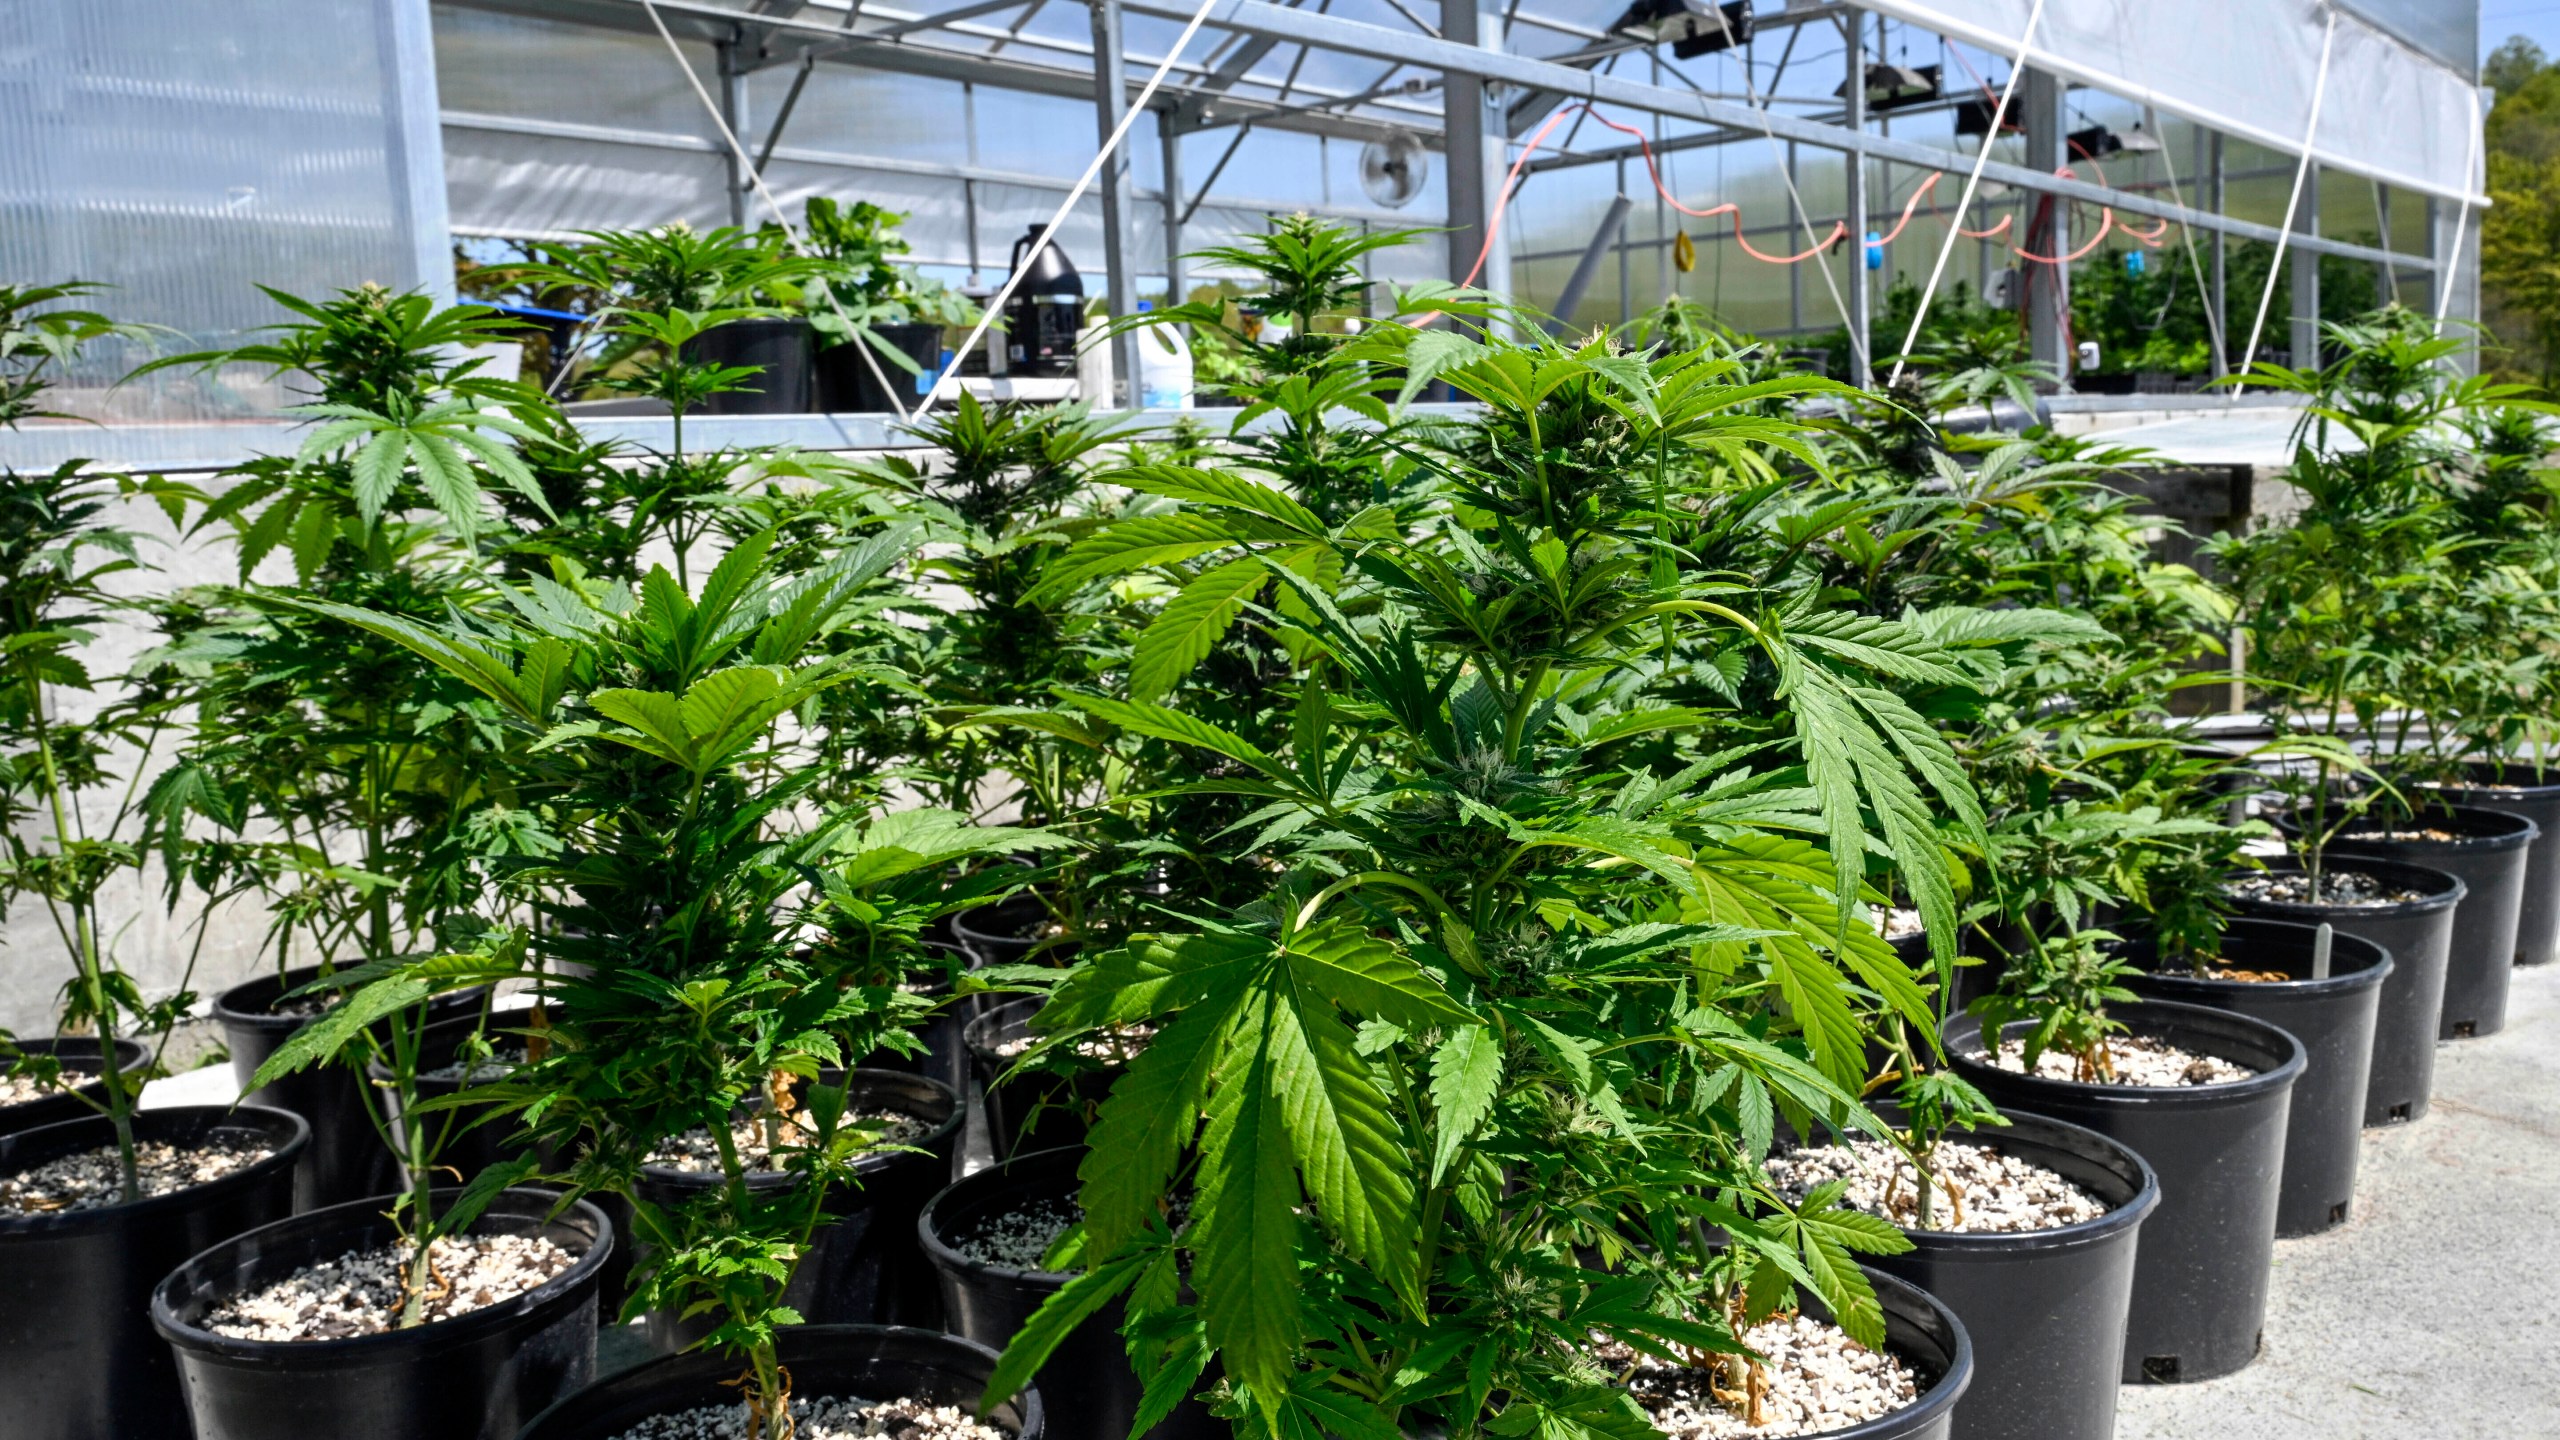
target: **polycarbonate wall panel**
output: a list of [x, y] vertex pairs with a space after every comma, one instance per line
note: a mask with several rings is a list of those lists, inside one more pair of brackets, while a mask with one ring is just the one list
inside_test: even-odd
[[[167, 328], [166, 347], [225, 344], [281, 317], [257, 283], [311, 295], [372, 282], [399, 288], [450, 284], [437, 136], [432, 119], [432, 73], [423, 0], [20, 0], [0, 6], [0, 275], [22, 284], [81, 277], [114, 287], [95, 303], [121, 318]], [[105, 387], [142, 354], [131, 345], [99, 347], [60, 407], [116, 422], [182, 423], [243, 417], [273, 409], [278, 397], [256, 385], [225, 387], [171, 372], [110, 394]], [[33, 464], [66, 447], [100, 458], [147, 455], [108, 430], [0, 436], [0, 459]]]

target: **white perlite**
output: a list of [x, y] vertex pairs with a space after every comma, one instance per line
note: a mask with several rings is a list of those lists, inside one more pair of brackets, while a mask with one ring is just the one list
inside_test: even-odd
[[419, 1080], [483, 1084], [503, 1079], [524, 1061], [522, 1049], [504, 1050], [480, 1059], [466, 1069], [465, 1062], [458, 1058], [443, 1065], [419, 1072]]
[[[2348, 906], [2383, 906], [2415, 902], [2429, 898], [2423, 890], [2389, 885], [2371, 875], [2353, 870], [2331, 870], [2322, 874], [2318, 904]], [[2301, 905], [2313, 903], [2308, 874], [2298, 872], [2249, 875], [2232, 881], [2225, 888], [2236, 897], [2264, 902]]]
[[[804, 1108], [769, 1128], [770, 1115], [758, 1114], [732, 1123], [731, 1140], [747, 1173], [779, 1173], [789, 1169], [790, 1150], [810, 1146], [818, 1138], [814, 1118]], [[921, 1118], [893, 1111], [849, 1111], [839, 1120], [839, 1135], [851, 1134], [860, 1150], [915, 1145], [934, 1128]], [[723, 1169], [719, 1148], [712, 1133], [704, 1127], [670, 1139], [649, 1155], [647, 1164], [688, 1174], [714, 1173]], [[782, 1154], [777, 1158], [771, 1129], [779, 1128]]]
[[[402, 1274], [416, 1251], [405, 1242], [346, 1254], [299, 1269], [290, 1276], [254, 1292], [232, 1298], [208, 1313], [201, 1328], [231, 1338], [276, 1342], [331, 1340], [386, 1333], [395, 1327], [403, 1301]], [[489, 1235], [438, 1238], [430, 1247], [431, 1278], [423, 1315], [428, 1322], [452, 1319], [529, 1292], [575, 1265], [576, 1255], [541, 1236]]]
[[[1066, 1048], [1068, 1052], [1082, 1058], [1101, 1061], [1113, 1065], [1124, 1065], [1142, 1051], [1153, 1038], [1154, 1026], [1134, 1025], [1102, 1031], [1078, 1039]], [[1015, 1059], [1026, 1053], [1039, 1043], [1042, 1037], [1026, 1034], [1003, 1039], [994, 1045], [993, 1053], [1000, 1058]]]
[[[794, 1398], [791, 1402], [795, 1440], [868, 1440], [874, 1436], [893, 1440], [1008, 1440], [1005, 1432], [975, 1419], [961, 1407], [932, 1405], [905, 1397], [883, 1401], [832, 1397]], [[615, 1440], [746, 1440], [748, 1428], [745, 1406], [729, 1404], [654, 1416], [621, 1433]]]
[[1024, 1271], [1042, 1271], [1041, 1258], [1067, 1227], [1082, 1220], [1081, 1207], [1063, 1201], [1035, 1201], [1021, 1208], [984, 1219], [968, 1233], [952, 1241], [951, 1248], [965, 1258], [980, 1263]]
[[1862, 1347], [1833, 1325], [1798, 1315], [1775, 1318], [1744, 1333], [1740, 1340], [1767, 1361], [1761, 1425], [1753, 1426], [1746, 1420], [1738, 1394], [1731, 1403], [1713, 1393], [1707, 1370], [1642, 1366], [1627, 1380], [1629, 1391], [1670, 1440], [1769, 1440], [1825, 1434], [1879, 1418], [1915, 1403], [1919, 1392], [1915, 1374], [1898, 1358]]
[[[120, 1168], [116, 1147], [110, 1144], [56, 1159], [0, 1179], [0, 1213], [29, 1215], [102, 1208], [122, 1203]], [[269, 1157], [273, 1150], [259, 1143], [222, 1140], [180, 1148], [164, 1142], [142, 1141], [136, 1144], [136, 1168], [140, 1197], [156, 1197], [223, 1178]]]
[[[0, 1074], [0, 1107], [20, 1104], [60, 1092], [65, 1087], [60, 1083], [48, 1085], [40, 1082], [32, 1076]], [[95, 1077], [88, 1073], [73, 1071], [66, 1067], [61, 1079], [74, 1087]]]
[[[2192, 1053], [2149, 1037], [2120, 1035], [2108, 1037], [2108, 1052], [2114, 1072], [2113, 1084], [2153, 1087], [2183, 1087], [2230, 1083], [2248, 1079], [2258, 1072], [2217, 1056]], [[2039, 1054], [2033, 1073], [2041, 1078], [2069, 1081], [2080, 1079], [2077, 1059], [2059, 1049], [2049, 1048]], [[2014, 1073], [2025, 1073], [2022, 1043], [2004, 1043], [1992, 1064]]]
[[[2110, 1208], [2054, 1171], [1981, 1144], [1942, 1140], [1933, 1151], [1932, 1232], [2011, 1233], [2058, 1228], [2100, 1218]], [[1767, 1167], [1774, 1186], [1792, 1201], [1831, 1179], [1850, 1182], [1841, 1202], [1910, 1229], [1918, 1227], [1917, 1173], [1900, 1152], [1878, 1141], [1863, 1139], [1846, 1144], [1804, 1148], [1771, 1158]]]

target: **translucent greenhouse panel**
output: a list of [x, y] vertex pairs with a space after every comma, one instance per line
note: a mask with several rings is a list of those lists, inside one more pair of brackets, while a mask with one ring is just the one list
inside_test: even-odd
[[[326, 0], [86, 0], [86, 4], [0, 4], [0, 52], [16, 57], [0, 77], [0, 275], [23, 284], [79, 277], [114, 287], [97, 302], [121, 318], [166, 327], [169, 349], [228, 343], [281, 316], [257, 284], [314, 295], [371, 282], [399, 288], [451, 285], [425, 0], [352, 5]], [[241, 454], [238, 429], [225, 438], [187, 427], [268, 417], [287, 399], [252, 376], [201, 378], [170, 371], [110, 393], [111, 382], [145, 354], [138, 346], [101, 346], [76, 374], [60, 408], [114, 423], [107, 428], [50, 426], [0, 438], [0, 460], [27, 465], [75, 455], [150, 463], [198, 463]]]

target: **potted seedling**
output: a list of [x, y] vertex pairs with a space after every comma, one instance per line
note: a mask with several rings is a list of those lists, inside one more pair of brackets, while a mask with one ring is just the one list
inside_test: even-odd
[[[194, 1004], [183, 979], [175, 993], [154, 1001], [118, 960], [118, 927], [100, 902], [110, 886], [131, 881], [152, 846], [139, 800], [143, 773], [189, 699], [183, 678], [147, 659], [130, 674], [93, 673], [101, 629], [143, 619], [143, 605], [115, 593], [117, 577], [142, 570], [137, 535], [114, 524], [117, 507], [140, 500], [149, 487], [72, 463], [34, 474], [0, 470], [0, 753], [0, 814], [8, 823], [0, 896], [41, 906], [62, 941], [63, 1025], [92, 1039], [87, 1054], [0, 1043], [7, 1074], [79, 1105], [86, 1116], [0, 1136], [0, 1429], [46, 1440], [105, 1435], [182, 1439], [187, 1435], [174, 1366], [148, 1327], [148, 1285], [201, 1246], [288, 1213], [293, 1168], [309, 1132], [294, 1115], [258, 1107], [136, 1108], [171, 1028]], [[0, 399], [9, 425], [43, 404], [45, 363], [112, 327], [93, 311], [35, 309], [86, 294], [88, 286], [0, 288]], [[94, 1081], [63, 1092], [64, 1067], [88, 1060]]]
[[2026, 1111], [2085, 1126], [2139, 1153], [2158, 1175], [2162, 1201], [2137, 1255], [2121, 1377], [2126, 1383], [2201, 1380], [2240, 1369], [2256, 1358], [2266, 1305], [2280, 1190], [2281, 1149], [2291, 1090], [2306, 1066], [2301, 1044], [2282, 1030], [2245, 1016], [2169, 1002], [2140, 1001], [2121, 983], [2130, 968], [2109, 932], [2085, 929], [2035, 938], [2026, 953], [2013, 955], [2000, 989], [1945, 1025], [1943, 1044], [1956, 1073], [2007, 1112]]
[[808, 253], [824, 267], [805, 284], [802, 306], [818, 337], [817, 383], [819, 407], [829, 412], [903, 412], [916, 408], [926, 383], [939, 372], [946, 328], [974, 326], [980, 313], [975, 305], [948, 287], [920, 276], [912, 265], [897, 260], [912, 248], [897, 232], [905, 217], [864, 200], [845, 205], [818, 195], [806, 202], [804, 221]]
[[[730, 226], [699, 231], [681, 221], [652, 229], [580, 232], [578, 240], [529, 246], [538, 259], [512, 272], [549, 293], [608, 297], [608, 307], [590, 317], [600, 342], [584, 373], [607, 392], [634, 394], [658, 400], [679, 418], [690, 407], [712, 414], [807, 413], [815, 406], [815, 332], [808, 318], [785, 313], [781, 302], [821, 268], [817, 261], [791, 252], [778, 233], [749, 233]], [[702, 389], [674, 382], [678, 359], [725, 381]]]

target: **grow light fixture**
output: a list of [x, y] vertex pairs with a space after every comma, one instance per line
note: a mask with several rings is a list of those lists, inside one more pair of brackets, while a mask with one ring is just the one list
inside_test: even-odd
[[[1869, 113], [1885, 113], [1939, 100], [1942, 67], [1937, 65], [1909, 66], [1879, 62], [1869, 64], [1865, 71], [1866, 105]], [[1844, 81], [1834, 92], [1845, 99], [1847, 86]]]
[[1730, 0], [1720, 5], [1711, 0], [1637, 0], [1609, 27], [1611, 32], [1655, 44], [1671, 44], [1676, 58], [1688, 59], [1729, 49], [1753, 38], [1753, 16], [1750, 0]]
[[[1960, 100], [1955, 107], [1955, 132], [1957, 136], [1979, 138], [1989, 135], [1996, 108], [1995, 102], [1988, 97]], [[2001, 120], [2001, 134], [2023, 134], [2023, 124], [2014, 111]]]
[[2067, 139], [2071, 154], [2091, 159], [2102, 159], [2121, 153], [2151, 153], [2160, 151], [2162, 147], [2158, 139], [2137, 126], [2130, 134], [2119, 134], [2102, 125], [2095, 125], [2069, 133]]

